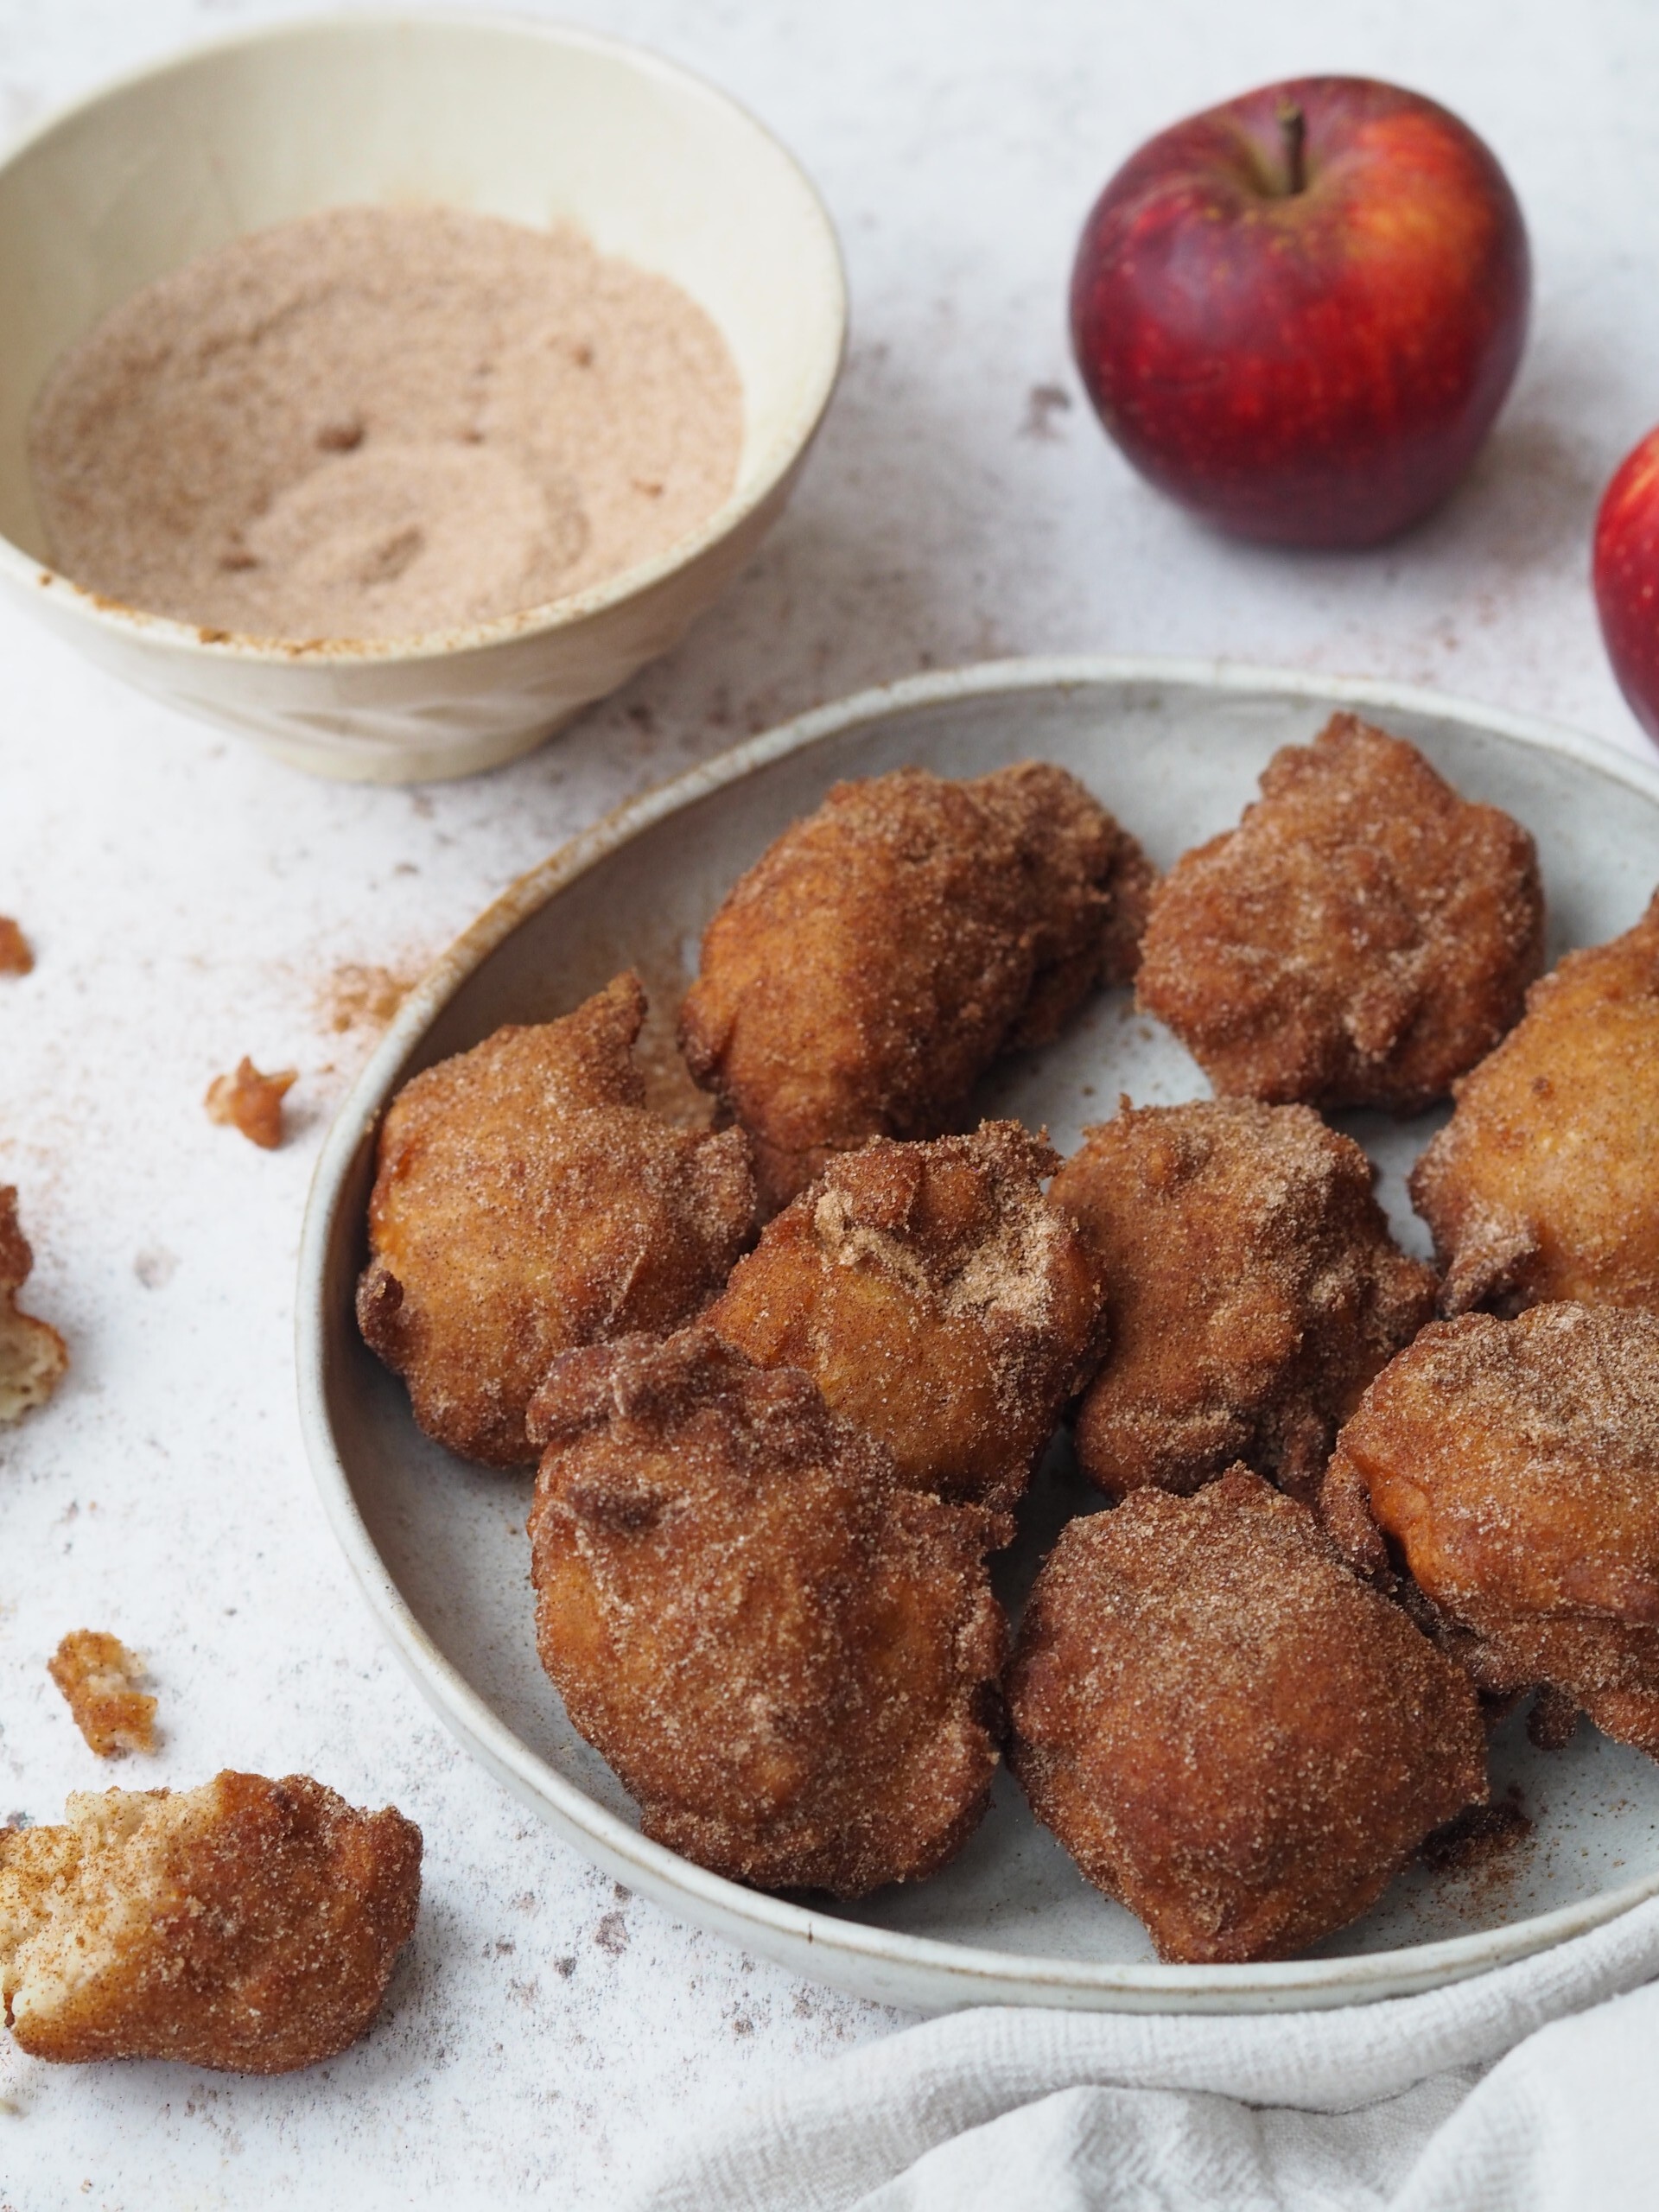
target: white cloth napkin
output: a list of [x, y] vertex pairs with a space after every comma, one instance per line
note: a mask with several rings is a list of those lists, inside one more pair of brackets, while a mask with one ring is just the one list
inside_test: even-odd
[[1422, 1996], [1331, 2011], [1230, 2018], [978, 2009], [931, 2021], [766, 2090], [674, 2146], [630, 2202], [636, 2212], [1650, 2212], [1659, 2205], [1659, 1987], [1639, 1987], [1659, 1971], [1659, 1899], [1566, 1946]]

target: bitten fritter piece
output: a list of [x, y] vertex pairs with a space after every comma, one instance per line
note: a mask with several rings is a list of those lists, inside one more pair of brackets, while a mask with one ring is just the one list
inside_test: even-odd
[[664, 1334], [695, 1315], [717, 1291], [753, 1232], [755, 1200], [746, 1139], [736, 1130], [715, 1135], [676, 1128], [648, 1109], [632, 1049], [647, 1007], [638, 978], [626, 973], [563, 1019], [542, 1026], [503, 1027], [478, 1046], [427, 1070], [404, 1087], [385, 1116], [368, 1218], [372, 1259], [359, 1284], [356, 1307], [364, 1338], [408, 1383], [416, 1419], [428, 1433], [465, 1458], [502, 1468], [533, 1463], [538, 1454], [524, 1427], [527, 1404], [554, 1359], [569, 1349], [639, 1331]]
[[1104, 1349], [1101, 1276], [1070, 1220], [1044, 1197], [1041, 1180], [1059, 1165], [1057, 1154], [1014, 1122], [988, 1122], [975, 1135], [912, 1144], [880, 1140], [830, 1160], [822, 1177], [772, 1222], [703, 1322], [764, 1367], [793, 1366], [810, 1374], [833, 1411], [866, 1431], [892, 1452], [901, 1481], [918, 1489], [1004, 1510], [1019, 1498], [1062, 1410]]
[[1224, 1096], [1415, 1112], [1440, 1096], [1511, 1027], [1543, 957], [1543, 905], [1535, 849], [1529, 832], [1497, 808], [1465, 802], [1413, 746], [1340, 713], [1310, 746], [1281, 748], [1261, 777], [1262, 798], [1247, 808], [1240, 825], [1183, 855], [1158, 891], [1147, 931], [1138, 986], [1140, 1004], [1169, 1024]]
[[1427, 1620], [1484, 1691], [1500, 1698], [1541, 1687], [1586, 1712], [1605, 1733], [1659, 1758], [1659, 1318], [1643, 1311], [1555, 1302], [1506, 1320], [1478, 1313], [1432, 1325], [1376, 1378], [1338, 1440], [1324, 1491], [1325, 1521], [1355, 1565], [1389, 1587], [1399, 1560], [1412, 1579], [1402, 1596], [1428, 1600]]
[[51, 1678], [70, 1707], [72, 1718], [91, 1750], [100, 1758], [118, 1757], [131, 1751], [153, 1752], [156, 1747], [155, 1729], [156, 1698], [137, 1689], [144, 1669], [115, 1635], [83, 1629], [65, 1635], [48, 1666]]
[[1641, 920], [1611, 943], [1571, 953], [1529, 992], [1523, 1020], [1458, 1087], [1455, 1113], [1419, 1160], [1409, 1185], [1414, 1205], [1427, 1223], [1446, 1272], [1441, 1309], [1451, 1315], [1486, 1305], [1510, 1313], [1533, 1303], [1563, 1300], [1659, 1309], [1659, 892]]
[[44, 1404], [54, 1392], [68, 1365], [67, 1348], [56, 1329], [19, 1309], [16, 1298], [32, 1269], [33, 1254], [18, 1223], [16, 1188], [0, 1185], [0, 1425], [16, 1421], [27, 1412]]
[[1141, 1918], [1165, 1961], [1234, 1963], [1292, 1954], [1352, 1921], [1378, 1897], [1429, 1832], [1487, 1795], [1484, 1730], [1470, 1682], [1398, 1609], [1344, 1567], [1308, 1510], [1240, 1466], [1186, 1500], [1143, 1489], [1116, 1510], [1070, 1522], [1033, 1588], [1011, 1674], [1012, 1764], [1035, 1810], [1094, 1883]]
[[810, 1378], [796, 1370], [764, 1371], [701, 1326], [658, 1343], [639, 1338], [565, 1356], [537, 1396], [531, 1425], [548, 1441], [530, 1522], [540, 1655], [575, 1727], [604, 1755], [640, 1806], [645, 1834], [722, 1875], [766, 1889], [822, 1888], [846, 1899], [930, 1873], [954, 1855], [982, 1817], [995, 1765], [1005, 1626], [985, 1571], [983, 1553], [1012, 1533], [1000, 1517], [905, 1489], [880, 1446], [830, 1414]]
[[1094, 987], [1132, 976], [1152, 872], [1137, 844], [1066, 771], [1030, 761], [961, 783], [913, 768], [835, 786], [818, 810], [785, 831], [731, 891], [704, 932], [701, 971], [681, 1010], [681, 1045], [696, 1082], [716, 1093], [754, 1140], [762, 1200], [775, 1211], [812, 1181], [830, 1156], [875, 1136], [930, 1139], [951, 1128], [974, 1084], [1001, 1053], [1050, 1041]]
[[1103, 1274], [1112, 1319], [1112, 1347], [1078, 1409], [1077, 1456], [1091, 1478], [1113, 1497], [1147, 1485], [1189, 1494], [1241, 1458], [1305, 1499], [1315, 1495], [1337, 1431], [1374, 1375], [1433, 1316], [1433, 1271], [1397, 1249], [1371, 1188], [1375, 1171], [1362, 1149], [1306, 1108], [1225, 1100], [1135, 1109], [1125, 1101], [1116, 1120], [1091, 1129], [1052, 1183], [1050, 1202], [1077, 1221]]
[[173, 2059], [216, 2070], [283, 2074], [338, 2055], [365, 2031], [379, 2010], [397, 1955], [413, 1933], [420, 1885], [421, 1831], [396, 1811], [359, 1812], [315, 1780], [224, 1771], [198, 1789], [71, 1795], [64, 1824], [0, 1833], [0, 1993], [18, 2044], [39, 2059], [78, 2063], [123, 2058]]

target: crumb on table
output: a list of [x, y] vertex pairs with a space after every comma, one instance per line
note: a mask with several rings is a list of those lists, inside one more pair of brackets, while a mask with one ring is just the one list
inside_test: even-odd
[[68, 1703], [75, 1723], [91, 1749], [100, 1758], [118, 1757], [134, 1751], [152, 1753], [157, 1749], [155, 1726], [156, 1699], [135, 1688], [144, 1673], [141, 1663], [117, 1637], [105, 1632], [80, 1629], [65, 1635], [48, 1666], [53, 1680]]
[[292, 1069], [269, 1075], [262, 1074], [245, 1055], [233, 1075], [217, 1077], [210, 1086], [204, 1102], [211, 1120], [235, 1128], [251, 1141], [268, 1150], [278, 1147], [283, 1141], [283, 1099], [297, 1078], [297, 1071]]
[[16, 1187], [0, 1185], [0, 1423], [10, 1423], [49, 1400], [68, 1364], [67, 1349], [57, 1330], [21, 1310], [16, 1300], [32, 1268], [32, 1251], [17, 1223]]
[[0, 916], [0, 975], [21, 976], [32, 972], [35, 963], [32, 950], [18, 924], [9, 917]]

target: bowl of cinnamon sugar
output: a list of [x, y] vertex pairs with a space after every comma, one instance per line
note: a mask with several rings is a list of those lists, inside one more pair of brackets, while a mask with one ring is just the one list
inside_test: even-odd
[[583, 31], [481, 16], [378, 15], [276, 25], [198, 48], [106, 89], [34, 131], [0, 167], [0, 582], [102, 665], [175, 706], [245, 734], [296, 767], [343, 779], [404, 783], [477, 772], [527, 751], [680, 639], [753, 552], [786, 501], [834, 390], [844, 345], [847, 296], [835, 233], [815, 190], [785, 149], [728, 98], [657, 56]]

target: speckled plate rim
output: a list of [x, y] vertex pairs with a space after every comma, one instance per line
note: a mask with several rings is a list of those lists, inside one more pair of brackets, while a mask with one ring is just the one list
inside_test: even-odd
[[893, 1932], [742, 1887], [658, 1847], [588, 1796], [515, 1735], [426, 1634], [397, 1587], [361, 1517], [327, 1413], [326, 1265], [346, 1186], [411, 1052], [466, 978], [527, 918], [643, 830], [779, 760], [916, 709], [971, 697], [1112, 685], [1177, 684], [1242, 696], [1306, 697], [1386, 716], [1392, 709], [1419, 713], [1573, 760], [1659, 805], [1659, 769], [1602, 741], [1530, 717], [1465, 702], [1420, 687], [1222, 662], [1135, 657], [1067, 656], [988, 663], [915, 677], [866, 691], [792, 720], [620, 807], [519, 879], [462, 934], [404, 1001], [336, 1116], [317, 1163], [302, 1230], [296, 1308], [297, 1382], [302, 1434], [327, 1516], [378, 1624], [441, 1719], [490, 1771], [585, 1855], [659, 1904], [807, 1976], [880, 2001], [933, 2012], [987, 2003], [1139, 2012], [1249, 2012], [1329, 2007], [1416, 1993], [1522, 1959], [1605, 1923], [1659, 1892], [1659, 1866], [1642, 1878], [1502, 1929], [1353, 1957], [1223, 1967], [1148, 1965], [1030, 1956]]

